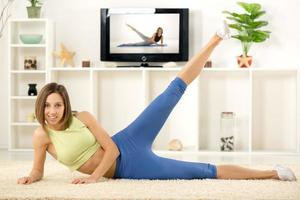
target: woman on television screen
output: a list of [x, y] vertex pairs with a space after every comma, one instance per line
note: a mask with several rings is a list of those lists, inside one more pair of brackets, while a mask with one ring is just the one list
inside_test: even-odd
[[[129, 28], [135, 32], [143, 41], [134, 43], [127, 43], [119, 45], [118, 47], [127, 46], [149, 46], [153, 45], [158, 46], [163, 46], [163, 29], [162, 27], [158, 27], [151, 37], [149, 37], [145, 35], [132, 26], [128, 24], [126, 24]], [[157, 43], [160, 41], [160, 44]]]

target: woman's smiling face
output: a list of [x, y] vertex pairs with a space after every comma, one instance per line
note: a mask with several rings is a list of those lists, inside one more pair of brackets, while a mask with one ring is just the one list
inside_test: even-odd
[[60, 94], [56, 93], [53, 93], [49, 95], [46, 100], [44, 112], [45, 116], [45, 120], [46, 120], [48, 125], [53, 128], [58, 128], [59, 123], [63, 117], [64, 115], [64, 103], [63, 99]]

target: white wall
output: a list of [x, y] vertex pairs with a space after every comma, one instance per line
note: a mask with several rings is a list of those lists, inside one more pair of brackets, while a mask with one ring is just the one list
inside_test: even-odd
[[[215, 31], [222, 16], [221, 12], [225, 9], [238, 11], [239, 9], [234, 0], [170, 0], [154, 0], [150, 1], [134, 0], [91, 0], [87, 1], [71, 0], [45, 0], [43, 8], [43, 16], [52, 19], [56, 22], [56, 46], [58, 47], [61, 41], [71, 50], [76, 52], [75, 63], [79, 66], [82, 59], [90, 59], [96, 67], [100, 65], [99, 57], [100, 51], [99, 47], [100, 39], [99, 35], [100, 17], [99, 9], [103, 7], [183, 7], [190, 8], [190, 56], [200, 49]], [[300, 5], [298, 0], [288, 0], [290, 1], [281, 0], [276, 1], [266, 0], [248, 1], [249, 2], [257, 2], [262, 4], [267, 13], [264, 17], [270, 24], [267, 29], [272, 31], [271, 37], [267, 42], [260, 44], [254, 44], [249, 53], [254, 56], [254, 62], [253, 67], [300, 67], [298, 59], [299, 55], [300, 31], [298, 24], [300, 17]], [[7, 59], [8, 50], [7, 33], [7, 28], [4, 33], [4, 37], [0, 41], [0, 102], [0, 148], [7, 148], [7, 127], [8, 121], [7, 117], [8, 103], [8, 80], [7, 76], [8, 72]], [[241, 47], [239, 42], [234, 40], [229, 40], [220, 45], [215, 51], [211, 58], [215, 67], [236, 67], [235, 56], [241, 54]], [[16, 0], [14, 4], [12, 18], [22, 18], [26, 17], [26, 10], [27, 0]]]

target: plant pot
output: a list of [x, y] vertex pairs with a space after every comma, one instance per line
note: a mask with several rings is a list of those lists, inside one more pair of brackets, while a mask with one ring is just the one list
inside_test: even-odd
[[245, 56], [241, 55], [237, 57], [237, 61], [239, 66], [242, 68], [247, 68], [251, 66], [252, 62], [252, 56]]
[[42, 7], [27, 7], [27, 10], [28, 18], [40, 18], [41, 8]]

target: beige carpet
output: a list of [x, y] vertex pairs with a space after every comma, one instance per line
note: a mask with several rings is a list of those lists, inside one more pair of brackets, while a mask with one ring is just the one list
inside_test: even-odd
[[[55, 161], [47, 160], [45, 167], [45, 176], [42, 181], [29, 185], [20, 185], [16, 184], [17, 177], [27, 174], [31, 168], [31, 161], [0, 161], [0, 199], [96, 199], [289, 199], [300, 200], [300, 181], [294, 182], [283, 182], [275, 180], [189, 180], [152, 181], [148, 180], [111, 180], [105, 179], [101, 182], [95, 184], [81, 185], [74, 185], [69, 183], [74, 177], [82, 177], [83, 175], [76, 172], [72, 173], [66, 168]], [[295, 172], [299, 180], [300, 174], [300, 165], [292, 165], [291, 167]], [[262, 169], [270, 168], [270, 166], [253, 166]]]

